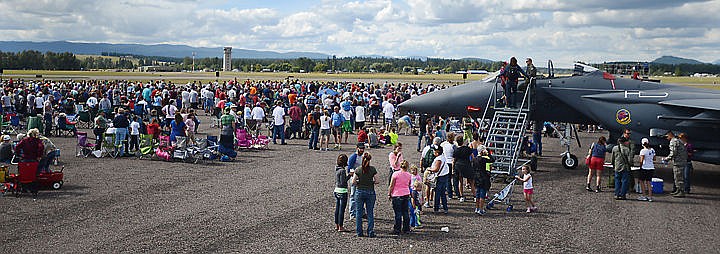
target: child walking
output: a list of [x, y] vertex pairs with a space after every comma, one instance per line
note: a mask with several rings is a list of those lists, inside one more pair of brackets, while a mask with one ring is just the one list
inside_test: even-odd
[[419, 173], [418, 167], [413, 164], [410, 168], [410, 172], [412, 176], [411, 189], [410, 211], [410, 226], [414, 228], [416, 227], [420, 227], [421, 225], [419, 217], [421, 210], [422, 205], [423, 189], [424, 184], [422, 177]]
[[525, 200], [527, 207], [526, 213], [536, 212], [538, 208], [537, 208], [532, 200], [533, 190], [532, 177], [529, 171], [530, 171], [529, 166], [525, 165], [522, 168], [522, 176], [515, 176], [516, 179], [523, 182], [523, 191]]
[[422, 192], [424, 184], [422, 181], [415, 181], [413, 184], [413, 188], [411, 193], [410, 225], [413, 228], [417, 228], [422, 227], [420, 216], [422, 209]]

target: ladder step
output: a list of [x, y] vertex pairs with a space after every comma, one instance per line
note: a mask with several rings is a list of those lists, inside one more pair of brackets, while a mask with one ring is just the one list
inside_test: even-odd
[[515, 144], [518, 142], [514, 141], [492, 141], [493, 144]]
[[496, 134], [490, 133], [492, 134], [488, 135], [488, 139], [490, 139], [494, 137], [497, 138], [509, 138], [518, 139], [518, 135], [514, 135], [500, 134]]

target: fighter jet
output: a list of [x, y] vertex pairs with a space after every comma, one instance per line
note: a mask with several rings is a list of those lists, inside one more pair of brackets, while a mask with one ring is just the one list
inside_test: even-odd
[[[651, 143], [660, 146], [658, 154], [662, 154], [668, 143], [662, 136], [671, 130], [676, 134], [682, 132], [688, 134], [696, 149], [693, 160], [714, 164], [720, 164], [720, 135], [716, 135], [720, 129], [720, 91], [704, 89], [632, 79], [620, 78], [586, 65], [581, 65], [580, 71], [571, 76], [542, 78], [536, 79], [532, 95], [536, 103], [531, 108], [530, 120], [541, 123], [546, 121], [567, 123], [600, 125], [610, 132], [609, 142], [615, 141], [626, 128], [632, 131], [631, 139], [638, 145], [643, 137], [649, 138]], [[435, 115], [480, 117], [484, 114], [491, 116], [495, 108], [488, 101], [497, 85], [496, 80], [499, 71], [482, 80], [422, 95], [400, 104], [399, 110]], [[478, 110], [468, 111], [469, 107]]]

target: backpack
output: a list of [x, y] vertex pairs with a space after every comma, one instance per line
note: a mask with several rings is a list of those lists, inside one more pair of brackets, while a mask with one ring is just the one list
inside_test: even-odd
[[307, 118], [307, 122], [311, 125], [317, 125], [317, 119], [314, 118], [313, 113], [309, 114], [308, 114]]
[[520, 71], [517, 69], [520, 67], [514, 66], [509, 66], [506, 75], [510, 80], [516, 80], [518, 79], [520, 75]]
[[421, 167], [424, 169], [430, 167], [435, 158], [434, 156], [433, 149], [431, 148], [425, 153], [421, 161]]

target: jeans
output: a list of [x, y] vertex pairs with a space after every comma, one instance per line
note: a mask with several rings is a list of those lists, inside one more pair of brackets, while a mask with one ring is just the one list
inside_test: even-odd
[[335, 199], [336, 197], [335, 218], [335, 224], [342, 226], [343, 226], [344, 218], [344, 213], [347, 205], [348, 195], [347, 193], [334, 193]]
[[355, 214], [356, 204], [355, 200], [356, 186], [351, 184], [349, 190], [350, 188], [349, 205], [350, 205], [349, 212], [349, 213], [352, 219], [356, 217]]
[[125, 153], [125, 149], [124, 142], [126, 138], [128, 132], [126, 128], [116, 128], [115, 131], [115, 143], [116, 149], [120, 149], [119, 154], [119, 156], [123, 157]]
[[355, 209], [356, 217], [356, 231], [357, 235], [363, 235], [363, 231], [362, 227], [363, 221], [362, 216], [366, 209], [367, 215], [367, 222], [368, 220], [367, 232], [368, 236], [375, 235], [374, 228], [374, 207], [376, 199], [376, 195], [374, 190], [368, 190], [356, 189], [355, 193], [354, 193], [356, 205]]
[[302, 121], [300, 120], [293, 120], [292, 122], [291, 120], [290, 126], [291, 130], [290, 131], [290, 137], [293, 137], [298, 139], [301, 138], [302, 130]]
[[434, 207], [434, 211], [438, 211], [440, 207], [440, 202], [442, 201], [443, 208], [446, 212], [448, 210], [447, 201], [446, 191], [450, 188], [448, 188], [448, 183], [450, 178], [450, 174], [449, 174], [442, 176], [438, 176], [436, 181], [437, 181], [435, 190]]
[[413, 207], [411, 202], [408, 202], [410, 217], [410, 226], [415, 227], [417, 227], [421, 225], [419, 215], [418, 213], [420, 210], [421, 205], [419, 205], [417, 210]]
[[542, 156], [542, 138], [541, 131], [539, 130], [533, 133], [533, 142], [535, 143], [536, 147], [536, 152], [538, 156]]
[[274, 125], [273, 132], [273, 142], [274, 144], [278, 143], [276, 141], [277, 136], [280, 136], [281, 140], [281, 143], [285, 143], [285, 139], [284, 124], [280, 124], [282, 125]]
[[624, 171], [615, 172], [615, 196], [618, 197], [625, 197], [628, 191], [629, 185], [629, 171], [627, 170], [622, 170]]
[[[426, 135], [425, 131], [421, 131], [418, 133], [417, 150], [417, 151], [421, 151], [422, 146], [421, 146], [423, 138], [423, 137], [427, 136]], [[428, 143], [426, 140], [426, 144]]]
[[405, 195], [407, 196], [392, 197], [392, 205], [394, 212], [394, 220], [395, 218], [393, 230], [394, 233], [405, 232], [409, 232], [410, 228], [409, 212], [409, 208], [408, 204], [409, 200], [409, 195]]
[[694, 170], [694, 168], [691, 161], [688, 161], [683, 171], [684, 187], [684, 191], [687, 193], [691, 192], [690, 191], [691, 185], [691, 181], [690, 179], [692, 174]]
[[[448, 166], [451, 173], [447, 175], [449, 176], [448, 177], [447, 190], [448, 196], [451, 200], [453, 197], [453, 193], [454, 187], [453, 189], [453, 184], [454, 182], [456, 186], [457, 184], [457, 180], [453, 173], [454, 168], [452, 163], [447, 163]], [[459, 195], [459, 192], [458, 194], [456, 189], [456, 194]]]
[[504, 93], [506, 97], [507, 101], [507, 107], [509, 107], [514, 108], [516, 105], [516, 101], [515, 97], [517, 90], [517, 84], [513, 81], [508, 81], [504, 89]]
[[312, 149], [316, 149], [318, 148], [318, 144], [319, 128], [315, 127], [312, 127], [310, 138], [308, 145], [309, 148]]

